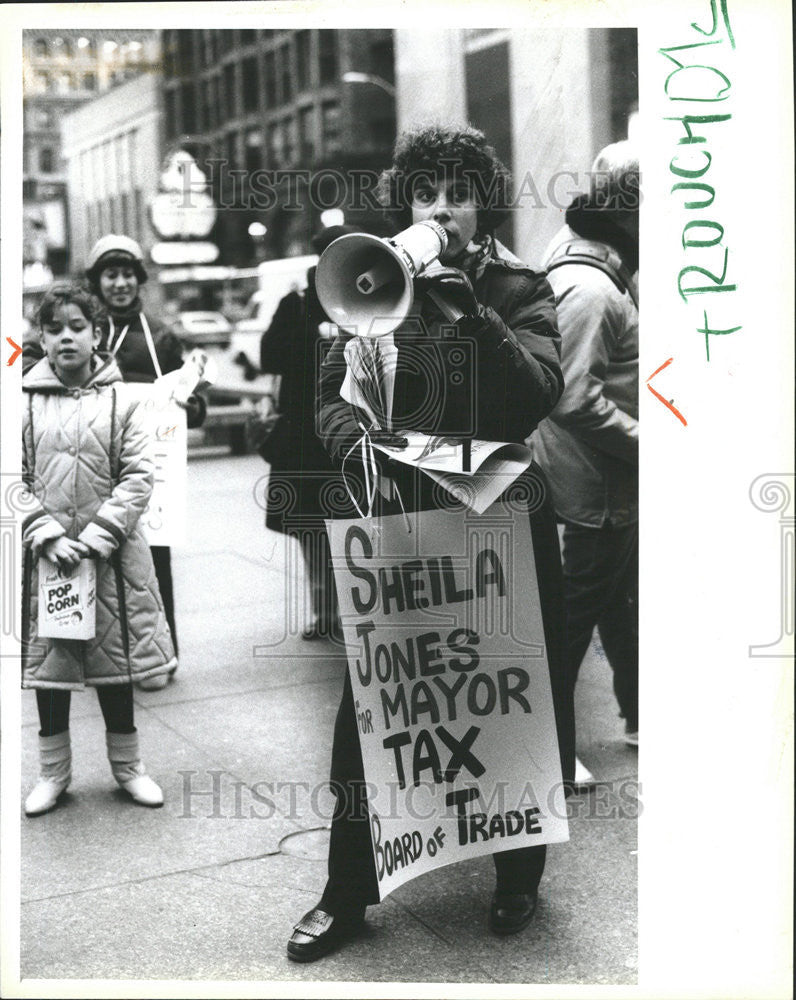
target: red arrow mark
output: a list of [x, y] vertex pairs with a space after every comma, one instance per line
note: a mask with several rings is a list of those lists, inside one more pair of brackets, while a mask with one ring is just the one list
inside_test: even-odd
[[16, 360], [22, 352], [22, 348], [18, 345], [8, 336], [6, 339], [10, 346], [14, 347], [14, 352], [7, 362], [7, 366], [11, 366]]
[[673, 358], [670, 358], [652, 373], [646, 381], [647, 387], [659, 401], [677, 417], [685, 427], [687, 425], [687, 421], [680, 411], [673, 405], [673, 401], [668, 401], [649, 384], [650, 380], [672, 363]]

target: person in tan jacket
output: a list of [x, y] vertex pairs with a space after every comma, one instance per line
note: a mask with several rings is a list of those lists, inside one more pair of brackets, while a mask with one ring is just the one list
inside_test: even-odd
[[[572, 688], [596, 625], [613, 675], [614, 692], [625, 724], [624, 742], [635, 747], [638, 742], [638, 301], [636, 277], [638, 266], [639, 160], [635, 148], [627, 141], [607, 146], [594, 161], [590, 193], [577, 197], [566, 212], [565, 223], [544, 255], [548, 278], [554, 292], [560, 333], [565, 390], [552, 413], [540, 425], [532, 440], [534, 456], [547, 474], [557, 515], [563, 526], [563, 548], [569, 677]], [[579, 761], [575, 784], [589, 784], [595, 779]]]

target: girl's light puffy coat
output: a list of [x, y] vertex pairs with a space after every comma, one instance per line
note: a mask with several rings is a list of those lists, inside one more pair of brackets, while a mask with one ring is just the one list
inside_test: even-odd
[[[176, 661], [147, 542], [138, 523], [152, 493], [153, 465], [147, 455], [147, 437], [138, 419], [135, 392], [122, 382], [119, 368], [112, 359], [99, 366], [86, 386], [76, 390], [62, 385], [45, 357], [23, 378], [23, 468], [28, 488], [29, 511], [23, 523], [23, 542], [26, 546], [23, 580], [23, 687], [72, 689], [139, 680], [171, 669]], [[38, 559], [43, 543], [62, 535], [85, 542], [97, 553], [96, 638], [86, 641], [37, 639]]]

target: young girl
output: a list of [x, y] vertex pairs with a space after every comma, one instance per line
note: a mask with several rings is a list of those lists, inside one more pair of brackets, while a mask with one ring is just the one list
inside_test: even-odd
[[[41, 345], [45, 355], [23, 378], [23, 473], [34, 503], [22, 526], [26, 550], [23, 583], [23, 688], [35, 688], [40, 721], [40, 779], [24, 804], [28, 816], [51, 810], [71, 779], [71, 753], [68, 727], [71, 691], [95, 687], [106, 726], [108, 757], [115, 780], [141, 805], [160, 806], [163, 802], [162, 790], [146, 773], [140, 757], [133, 712], [132, 681], [169, 672], [176, 661], [148, 547], [137, 523], [152, 493], [152, 464], [146, 456], [147, 439], [137, 420], [135, 400], [124, 387], [116, 361], [95, 354], [101, 335], [96, 323], [99, 305], [89, 291], [70, 283], [57, 283], [47, 292], [38, 313]], [[87, 641], [37, 638], [38, 559], [42, 556], [66, 571], [88, 557], [96, 564], [96, 637]]]

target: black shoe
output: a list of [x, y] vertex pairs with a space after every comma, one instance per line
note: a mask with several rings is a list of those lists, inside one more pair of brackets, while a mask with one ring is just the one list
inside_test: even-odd
[[495, 891], [493, 896], [490, 911], [490, 929], [495, 933], [501, 935], [507, 935], [516, 933], [524, 929], [530, 922], [535, 912], [537, 903], [537, 892], [525, 894], [509, 893]]
[[318, 908], [314, 908], [303, 916], [295, 926], [293, 933], [287, 944], [287, 954], [289, 959], [299, 962], [311, 962], [331, 952], [356, 932], [364, 920], [364, 910], [343, 917], [333, 916]]

